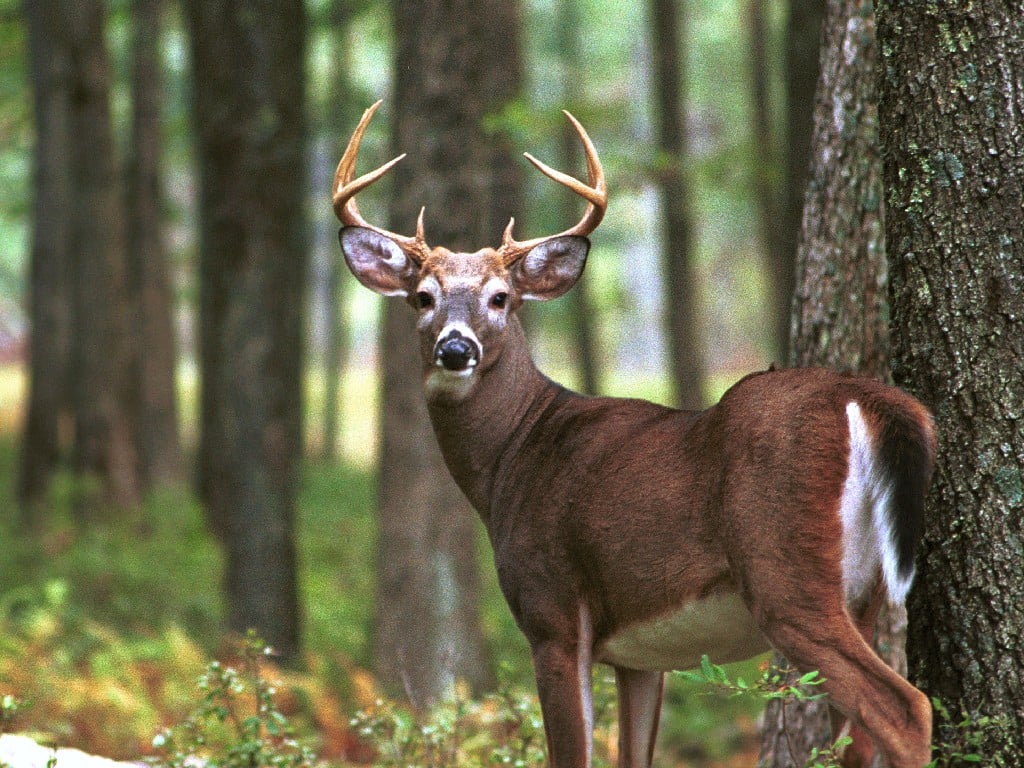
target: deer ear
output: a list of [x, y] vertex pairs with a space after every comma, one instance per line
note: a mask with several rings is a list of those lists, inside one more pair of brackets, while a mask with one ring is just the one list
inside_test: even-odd
[[419, 271], [419, 265], [412, 259], [391, 239], [373, 230], [355, 226], [346, 226], [339, 231], [339, 239], [347, 265], [362, 285], [382, 295], [403, 297], [409, 295]]
[[564, 294], [574, 285], [582, 274], [591, 243], [587, 238], [578, 236], [562, 236], [545, 241], [533, 248], [514, 265], [511, 278], [523, 300], [551, 300]]

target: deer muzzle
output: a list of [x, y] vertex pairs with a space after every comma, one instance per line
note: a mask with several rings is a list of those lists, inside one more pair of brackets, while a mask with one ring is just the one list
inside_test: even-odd
[[456, 329], [451, 329], [438, 340], [434, 350], [434, 361], [436, 365], [448, 371], [455, 372], [469, 372], [479, 363], [481, 351], [477, 342]]

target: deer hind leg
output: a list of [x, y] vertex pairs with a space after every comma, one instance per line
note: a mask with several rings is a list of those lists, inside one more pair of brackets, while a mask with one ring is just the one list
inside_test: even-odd
[[619, 711], [619, 749], [618, 768], [650, 768], [653, 760], [654, 745], [659, 723], [665, 675], [661, 672], [639, 671], [615, 666]]
[[777, 649], [798, 668], [806, 670], [817, 669], [825, 680], [823, 687], [830, 697], [830, 704], [851, 722], [851, 734], [855, 740], [844, 756], [843, 768], [855, 768], [868, 765], [873, 751], [864, 734], [869, 734], [888, 761], [890, 768], [921, 768], [931, 760], [931, 708], [927, 697], [888, 667], [873, 651], [845, 611], [831, 617], [809, 616], [803, 621], [794, 621], [791, 616], [763, 628]]

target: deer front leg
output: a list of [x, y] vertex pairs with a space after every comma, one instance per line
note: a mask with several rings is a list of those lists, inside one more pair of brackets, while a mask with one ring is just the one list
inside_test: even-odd
[[648, 768], [652, 765], [654, 745], [659, 723], [665, 675], [661, 672], [640, 671], [615, 666], [619, 708], [619, 751], [618, 768]]
[[591, 649], [588, 643], [581, 642], [570, 644], [552, 640], [536, 644], [533, 649], [533, 659], [548, 749], [548, 764], [550, 768], [589, 768], [591, 764], [593, 713], [591, 687]]

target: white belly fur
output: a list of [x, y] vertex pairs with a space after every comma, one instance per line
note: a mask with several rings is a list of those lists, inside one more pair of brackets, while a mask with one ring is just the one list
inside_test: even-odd
[[634, 623], [619, 629], [600, 644], [596, 650], [595, 660], [633, 669], [654, 671], [691, 669], [699, 665], [703, 654], [707, 654], [713, 663], [725, 663], [746, 659], [768, 650], [770, 646], [737, 593], [726, 593], [691, 602], [671, 613], [649, 620]]

